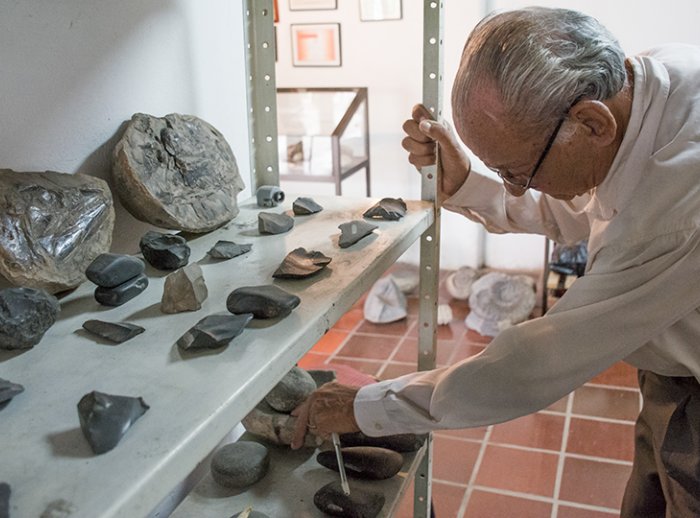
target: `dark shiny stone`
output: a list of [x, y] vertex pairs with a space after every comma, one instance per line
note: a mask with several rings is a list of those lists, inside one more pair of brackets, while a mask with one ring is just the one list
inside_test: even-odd
[[30, 348], [39, 343], [46, 331], [55, 323], [60, 307], [57, 299], [42, 289], [26, 288], [7, 288], [0, 291], [0, 348], [9, 350]]
[[319, 510], [331, 516], [347, 518], [373, 518], [377, 516], [381, 510], [385, 502], [385, 498], [383, 494], [363, 490], [351, 486], [351, 495], [345, 495], [339, 481], [334, 481], [320, 488], [314, 496], [314, 503]]
[[10, 518], [9, 510], [10, 508], [9, 503], [11, 491], [10, 485], [4, 482], [0, 482], [0, 518]]
[[178, 347], [182, 350], [213, 349], [222, 347], [230, 343], [234, 338], [240, 334], [254, 316], [250, 313], [235, 315], [224, 313], [218, 314], [210, 315], [202, 319], [185, 333], [177, 342]]
[[279, 234], [287, 232], [294, 226], [294, 219], [286, 214], [282, 214], [266, 212], [260, 212], [258, 215], [258, 229], [261, 234]]
[[82, 327], [86, 330], [105, 339], [115, 343], [122, 343], [146, 331], [143, 327], [125, 322], [109, 322], [98, 320], [89, 320], [83, 323]]
[[286, 278], [295, 279], [304, 278], [319, 272], [327, 265], [331, 262], [331, 258], [318, 251], [308, 251], [304, 248], [300, 247], [287, 254], [283, 261], [273, 274], [273, 278]]
[[408, 433], [406, 434], [399, 434], [377, 437], [371, 437], [366, 435], [361, 432], [354, 432], [356, 433], [340, 434], [340, 439], [342, 446], [346, 447], [357, 446], [372, 446], [390, 449], [397, 452], [413, 452], [418, 450], [423, 444], [425, 440], [425, 436]]
[[271, 407], [279, 412], [289, 413], [300, 404], [317, 388], [316, 383], [311, 375], [303, 369], [295, 365], [291, 370], [287, 372], [280, 382], [268, 392], [264, 399]]
[[339, 239], [339, 246], [342, 248], [346, 248], [354, 244], [366, 236], [372, 233], [379, 226], [360, 220], [355, 220], [339, 225], [339, 229], [342, 231]]
[[81, 428], [94, 453], [99, 454], [109, 451], [115, 447], [135, 421], [143, 415], [149, 408], [142, 398], [112, 395], [94, 391], [83, 396], [77, 405]]
[[140, 241], [140, 249], [147, 262], [157, 269], [162, 270], [175, 270], [188, 264], [190, 253], [191, 251], [185, 239], [181, 236], [173, 234], [166, 234], [153, 231], [150, 231], [143, 235]]
[[14, 383], [4, 379], [0, 378], [0, 409], [4, 408], [9, 401], [15, 396], [19, 394], [24, 391], [24, 387], [22, 385]]
[[337, 376], [335, 370], [323, 369], [311, 369], [306, 371], [312, 376], [318, 388], [324, 384], [337, 380]]
[[400, 198], [383, 198], [376, 204], [365, 212], [363, 216], [367, 218], [379, 219], [395, 221], [405, 216], [407, 209], [405, 202]]
[[293, 203], [292, 208], [295, 215], [307, 215], [317, 213], [323, 210], [323, 207], [321, 206], [312, 199], [307, 197], [298, 197]]
[[131, 279], [120, 285], [111, 288], [97, 287], [94, 293], [95, 299], [101, 304], [109, 306], [119, 306], [129, 301], [144, 291], [148, 285], [148, 278], [143, 274]]
[[298, 306], [300, 302], [300, 298], [281, 289], [273, 285], [262, 285], [260, 286], [251, 286], [238, 288], [229, 294], [226, 304], [228, 311], [235, 314], [252, 313], [256, 319], [267, 319], [285, 317], [290, 314], [292, 310]]
[[220, 240], [207, 252], [210, 257], [217, 259], [230, 259], [249, 252], [252, 248], [252, 244], [237, 244], [230, 241]]
[[241, 488], [249, 486], [259, 481], [267, 474], [270, 462], [268, 448], [261, 444], [253, 441], [240, 441], [228, 444], [222, 447], [214, 453], [211, 463], [211, 471], [213, 479], [222, 486], [230, 488]]
[[96, 257], [86, 270], [86, 275], [89, 280], [99, 286], [110, 288], [123, 283], [130, 279], [144, 273], [145, 265], [141, 259], [128, 255], [108, 253], [103, 253]]
[[[399, 472], [403, 464], [403, 455], [390, 449], [365, 446], [352, 447], [341, 448], [346, 472], [349, 476], [366, 479], [381, 480], [391, 478]], [[317, 462], [323, 466], [339, 472], [336, 454], [334, 450], [321, 451], [317, 456]]]

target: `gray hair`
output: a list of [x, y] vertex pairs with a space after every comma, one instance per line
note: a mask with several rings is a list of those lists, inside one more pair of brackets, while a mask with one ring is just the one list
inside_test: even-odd
[[593, 17], [572, 10], [537, 7], [491, 14], [477, 25], [466, 42], [452, 92], [453, 111], [456, 115], [463, 109], [473, 88], [491, 80], [497, 84], [507, 115], [534, 128], [543, 128], [551, 124], [552, 120], [563, 116], [572, 103], [581, 98], [604, 100], [616, 95], [624, 86], [626, 77], [624, 53], [615, 37]]

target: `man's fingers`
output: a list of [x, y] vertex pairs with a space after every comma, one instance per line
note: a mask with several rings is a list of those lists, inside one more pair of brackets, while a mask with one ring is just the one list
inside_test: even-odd
[[290, 414], [297, 417], [295, 425], [294, 433], [291, 445], [291, 449], [299, 449], [304, 444], [304, 440], [306, 435], [310, 405], [310, 400], [308, 400], [296, 408]]
[[424, 134], [419, 128], [419, 123], [414, 120], [410, 119], [404, 122], [402, 126], [403, 131], [412, 139], [418, 142], [429, 142], [433, 140], [432, 138]]
[[415, 104], [412, 109], [412, 119], [419, 122], [425, 119], [432, 119], [434, 118], [430, 111], [422, 104]]

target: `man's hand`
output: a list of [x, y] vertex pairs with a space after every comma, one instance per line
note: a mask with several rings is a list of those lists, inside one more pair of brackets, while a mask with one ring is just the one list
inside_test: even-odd
[[404, 122], [403, 129], [407, 135], [402, 142], [402, 147], [409, 152], [408, 161], [418, 168], [436, 164], [436, 141], [439, 146], [440, 164], [441, 170], [438, 200], [440, 204], [446, 199], [455, 194], [468, 177], [471, 167], [469, 159], [449, 127], [433, 120], [429, 111], [423, 105], [419, 104], [412, 109], [412, 118]]
[[298, 449], [304, 444], [304, 440], [307, 430], [316, 435], [326, 439], [334, 432], [339, 434], [357, 432], [359, 428], [354, 417], [353, 403], [359, 388], [347, 386], [336, 382], [331, 382], [325, 384], [311, 394], [306, 401], [292, 411], [292, 415], [297, 417], [294, 435], [291, 445], [292, 449]]

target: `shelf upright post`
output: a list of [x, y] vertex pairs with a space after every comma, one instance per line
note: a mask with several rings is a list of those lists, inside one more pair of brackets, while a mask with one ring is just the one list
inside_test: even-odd
[[[422, 234], [420, 244], [420, 290], [418, 370], [429, 370], [435, 367], [437, 335], [436, 323], [437, 318], [440, 238], [440, 208], [438, 204], [438, 176], [440, 167], [439, 163], [421, 168], [422, 184], [422, 199], [434, 203], [434, 223]], [[423, 61], [423, 103], [437, 121], [442, 118], [443, 65], [443, 14], [444, 6], [442, 0], [424, 0]], [[414, 483], [414, 518], [426, 518], [430, 517], [432, 474], [432, 434], [428, 434], [425, 445], [426, 451], [417, 471]]]
[[273, 0], [245, 0], [244, 7], [246, 42], [246, 59], [248, 79], [248, 95], [251, 168], [251, 194], [255, 195], [257, 188], [262, 185], [270, 185], [279, 186], [279, 163], [277, 125], [275, 64], [275, 38], [273, 18]]

